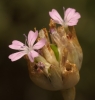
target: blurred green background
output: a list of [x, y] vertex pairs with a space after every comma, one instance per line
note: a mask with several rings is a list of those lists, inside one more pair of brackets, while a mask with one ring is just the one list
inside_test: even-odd
[[24, 59], [21, 59], [15, 62], [11, 62], [8, 58], [8, 55], [14, 52], [16, 52], [15, 51], [8, 48], [8, 45], [12, 43], [10, 42], [15, 39], [19, 40], [23, 42], [24, 42], [25, 38], [24, 38], [23, 34], [28, 34], [29, 30], [34, 30], [34, 26], [35, 27], [39, 30], [42, 28], [47, 27], [45, 28], [49, 29], [48, 25], [50, 17], [49, 16], [48, 12], [53, 8], [57, 9], [62, 16], [63, 16], [63, 6], [66, 8], [71, 7], [76, 9], [81, 14], [81, 18], [79, 21], [77, 26], [75, 26], [78, 38], [80, 43], [83, 50], [84, 56], [82, 67], [80, 71], [80, 75], [81, 77], [79, 82], [76, 87], [76, 92], [77, 90], [76, 96], [76, 100], [95, 100], [95, 0], [0, 0], [0, 100], [62, 100], [62, 95], [58, 92], [53, 92], [45, 90], [44, 90], [36, 86], [30, 79], [28, 74], [27, 63]]

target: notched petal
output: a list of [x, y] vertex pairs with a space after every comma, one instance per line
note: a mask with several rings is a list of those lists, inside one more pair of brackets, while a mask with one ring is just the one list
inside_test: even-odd
[[34, 32], [33, 31], [29, 31], [28, 38], [28, 44], [29, 46], [33, 46], [33, 45], [36, 40], [38, 35], [38, 31]]
[[40, 49], [45, 45], [46, 41], [46, 39], [42, 39], [38, 41], [33, 47], [33, 49], [37, 49], [36, 50]]
[[21, 42], [17, 40], [13, 40], [12, 43], [12, 45], [18, 46], [22, 46], [25, 45]]
[[71, 26], [77, 25], [77, 23], [80, 17], [81, 17], [79, 13], [77, 12], [76, 11], [76, 10], [72, 8], [68, 8], [64, 13], [64, 20], [66, 25]]
[[57, 11], [58, 10], [52, 9], [51, 13], [50, 11], [49, 13], [50, 17], [55, 21], [55, 23], [63, 25], [63, 20]]
[[19, 59], [25, 55], [26, 53], [22, 51], [20, 52], [14, 53], [8, 56], [10, 57], [7, 57], [12, 60], [10, 61], [15, 61]]

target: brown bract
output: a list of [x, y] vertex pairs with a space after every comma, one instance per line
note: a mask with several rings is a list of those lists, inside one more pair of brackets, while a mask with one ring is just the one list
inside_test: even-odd
[[[40, 30], [39, 34], [39, 38], [46, 38], [47, 42], [45, 46], [39, 51], [41, 52], [39, 56], [40, 57], [35, 58], [35, 62], [31, 63], [27, 57], [28, 62], [28, 66], [29, 72], [30, 77], [33, 82], [40, 87], [45, 89], [54, 91], [57, 90], [64, 90], [69, 89], [75, 86], [78, 82], [80, 78], [79, 71], [81, 67], [83, 55], [82, 50], [78, 41], [75, 31], [74, 27], [70, 27], [64, 28], [64, 26], [59, 26], [57, 27], [53, 21], [54, 20], [50, 20], [50, 25], [49, 23], [50, 29], [50, 33], [44, 28], [45, 29]], [[51, 44], [53, 44], [57, 47], [59, 54], [59, 60], [56, 59], [56, 56], [54, 52], [51, 47]], [[45, 67], [38, 67], [36, 63], [40, 63], [38, 62], [42, 62], [44, 66]], [[49, 36], [50, 35], [50, 38]]]

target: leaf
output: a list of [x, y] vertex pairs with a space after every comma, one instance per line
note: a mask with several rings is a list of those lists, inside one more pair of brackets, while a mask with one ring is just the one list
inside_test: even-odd
[[50, 46], [52, 50], [53, 50], [57, 60], [59, 61], [59, 54], [57, 46], [53, 44], [50, 45]]

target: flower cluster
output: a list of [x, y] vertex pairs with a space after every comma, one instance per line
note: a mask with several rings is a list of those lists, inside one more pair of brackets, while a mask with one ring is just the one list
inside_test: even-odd
[[[64, 11], [64, 18], [62, 19], [58, 12], [54, 9], [51, 9], [53, 10], [49, 12], [50, 17], [51, 17], [49, 25], [50, 28], [48, 32], [46, 28], [41, 29], [38, 33], [37, 29], [35, 32], [29, 30], [28, 37], [26, 37], [25, 44], [17, 40], [13, 40], [11, 45], [9, 45], [9, 48], [19, 51], [10, 55], [9, 54], [9, 59], [11, 59], [11, 61], [15, 61], [19, 59], [24, 56], [28, 62], [28, 67], [30, 75], [31, 80], [36, 84], [41, 87], [45, 89], [52, 90], [64, 90], [69, 89], [73, 87], [78, 83], [79, 79], [79, 71], [81, 67], [82, 61], [83, 56], [81, 47], [77, 39], [76, 33], [75, 32], [74, 25], [77, 25], [78, 21], [81, 16], [80, 15], [76, 10], [72, 8], [68, 8], [68, 9]], [[72, 97], [66, 96], [68, 97], [72, 100], [74, 100], [75, 99], [71, 99]], [[56, 24], [61, 24], [57, 26]], [[71, 95], [69, 96], [73, 96], [74, 97], [75, 96]]]
[[[35, 44], [34, 44], [36, 40], [38, 35], [38, 31], [35, 32], [31, 31], [30, 31], [28, 35], [28, 38], [26, 39], [27, 41], [27, 45], [22, 43], [23, 42], [17, 41], [19, 40], [14, 40], [10, 46], [9, 44], [9, 48], [16, 50], [20, 50], [19, 52], [12, 54], [9, 56], [9, 59], [11, 59], [11, 61], [15, 61], [19, 59], [25, 55], [27, 54], [31, 62], [33, 62], [35, 57], [39, 56], [39, 53], [36, 51], [35, 50], [41, 49], [45, 44], [46, 43], [45, 39], [42, 39]], [[77, 24], [79, 18], [81, 17], [79, 13], [77, 12], [76, 11], [76, 10], [72, 8], [68, 8], [64, 13], [64, 19], [62, 19], [58, 12], [54, 9], [51, 9], [53, 10], [49, 12], [50, 17], [54, 20], [55, 23], [62, 25], [65, 27], [66, 26], [73, 26]], [[64, 7], [63, 8], [64, 10]]]

